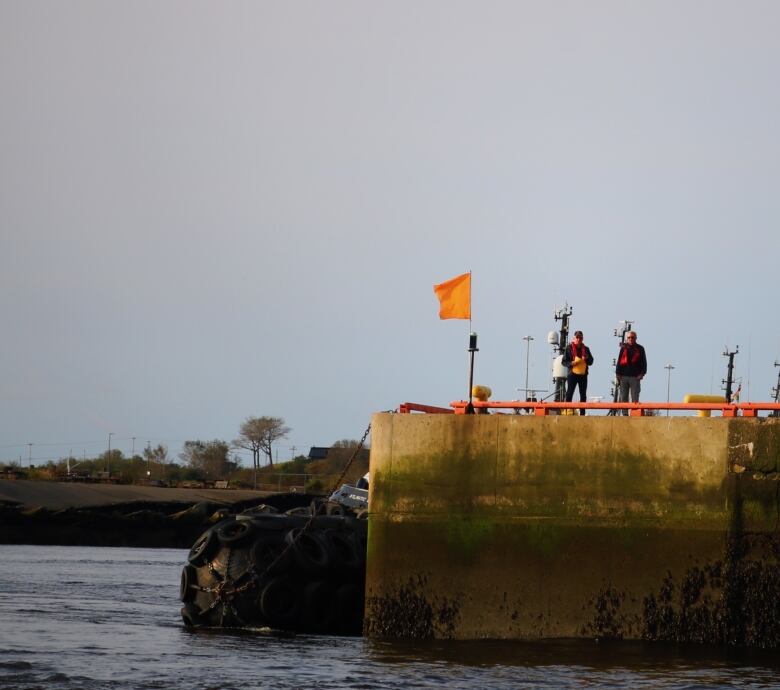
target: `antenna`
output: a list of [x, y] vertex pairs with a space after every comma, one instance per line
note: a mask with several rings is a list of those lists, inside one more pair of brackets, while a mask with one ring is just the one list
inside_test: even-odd
[[737, 345], [735, 351], [729, 351], [727, 344], [722, 355], [728, 357], [727, 374], [726, 379], [722, 379], [722, 383], [725, 384], [725, 396], [728, 403], [732, 403], [732, 389], [733, 379], [734, 359], [735, 355], [739, 353], [739, 346]]
[[554, 320], [562, 322], [560, 331], [559, 340], [557, 344], [557, 349], [559, 354], [564, 354], [568, 342], [569, 318], [573, 313], [573, 308], [569, 306], [567, 302], [565, 302], [564, 307], [555, 311], [554, 314]]
[[573, 308], [565, 302], [564, 307], [554, 311], [554, 321], [561, 321], [561, 326], [558, 338], [552, 338], [553, 332], [548, 337], [548, 341], [553, 347], [553, 351], [558, 353], [553, 362], [553, 380], [555, 393], [554, 401], [559, 402], [564, 401], [566, 396], [566, 378], [565, 369], [559, 362], [565, 352], [568, 343], [569, 319], [573, 312]]
[[[621, 346], [625, 341], [625, 335], [629, 332], [633, 330], [633, 320], [623, 320], [618, 323], [618, 327], [614, 329], [613, 334], [616, 337], [620, 338]], [[616, 374], [614, 380], [613, 378], [611, 393], [613, 402], [617, 402], [619, 397], [619, 386]], [[607, 414], [607, 416], [616, 416], [618, 410], [610, 409]], [[614, 369], [618, 363], [613, 357], [612, 364]]]
[[[780, 402], [780, 372], [778, 372], [778, 380], [776, 385], [771, 391], [775, 403]], [[769, 415], [774, 417], [780, 416], [780, 411], [775, 410]], [[774, 364], [775, 367], [780, 367], [780, 363], [775, 359]]]

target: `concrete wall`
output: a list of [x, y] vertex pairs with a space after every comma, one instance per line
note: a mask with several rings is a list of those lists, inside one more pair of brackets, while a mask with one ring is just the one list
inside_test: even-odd
[[529, 638], [586, 636], [705, 641], [777, 646], [780, 639], [780, 574], [778, 568], [780, 420], [714, 418], [478, 415], [474, 416], [376, 414], [373, 420], [366, 614], [366, 634], [377, 637]]

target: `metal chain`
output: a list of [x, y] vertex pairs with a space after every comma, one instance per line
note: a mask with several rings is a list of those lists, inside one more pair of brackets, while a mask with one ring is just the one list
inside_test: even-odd
[[[305, 524], [297, 532], [294, 537], [269, 565], [265, 569], [263, 573], [259, 574], [255, 573], [258, 582], [263, 579], [276, 564], [281, 559], [286, 555], [288, 551], [294, 547], [301, 535], [309, 529], [317, 515], [314, 511]], [[327, 495], [330, 496], [339, 486], [345, 475], [363, 447], [371, 429], [371, 423], [369, 423], [353, 453], [349, 460], [346, 464], [335, 484]]]
[[327, 494], [329, 497], [340, 486], [342, 481], [350, 467], [362, 449], [369, 434], [371, 429], [371, 423], [369, 423], [358, 444], [355, 448], [351, 457], [345, 466], [335, 483], [335, 484]]

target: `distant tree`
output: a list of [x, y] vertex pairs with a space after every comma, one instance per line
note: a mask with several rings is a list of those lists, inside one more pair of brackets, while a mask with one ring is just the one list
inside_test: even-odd
[[167, 464], [168, 460], [168, 448], [163, 444], [159, 444], [153, 447], [150, 445], [143, 449], [143, 455], [147, 462], [153, 462], [162, 465]]
[[266, 457], [268, 465], [273, 465], [272, 444], [276, 441], [287, 436], [291, 431], [282, 418], [262, 416], [264, 417], [248, 417], [240, 428], [240, 437], [232, 442], [235, 447], [252, 451], [255, 472], [259, 467], [259, 460], [261, 451]]
[[168, 447], [161, 443], [156, 446], [147, 445], [147, 446], [143, 451], [144, 460], [145, 458], [147, 465], [147, 469], [150, 477], [151, 475], [152, 464], [157, 465], [160, 470], [158, 470], [160, 476], [164, 476], [164, 469], [168, 462]]
[[235, 464], [228, 459], [229, 445], [221, 440], [216, 440], [205, 442], [199, 440], [195, 441], [186, 441], [179, 456], [183, 462], [205, 479], [215, 480], [226, 476], [235, 469]]
[[332, 444], [331, 448], [354, 448], [359, 445], [359, 441], [354, 439], [343, 439], [336, 441]]
[[112, 476], [115, 474], [124, 458], [122, 451], [118, 449], [112, 449], [109, 456], [109, 451], [105, 451], [98, 457], [102, 465], [101, 469], [104, 471], [110, 471]]

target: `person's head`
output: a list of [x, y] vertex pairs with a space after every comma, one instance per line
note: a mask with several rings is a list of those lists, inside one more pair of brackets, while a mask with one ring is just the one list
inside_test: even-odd
[[582, 342], [583, 338], [583, 335], [582, 331], [577, 330], [574, 334], [574, 341], [577, 342]]
[[626, 335], [626, 339], [629, 344], [635, 344], [636, 342], [637, 336], [636, 332], [632, 331], [628, 331]]

